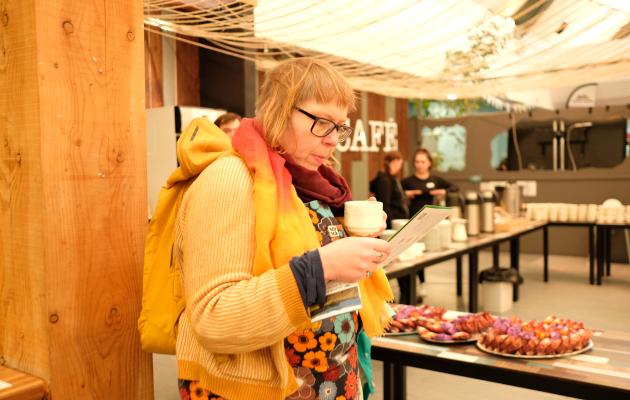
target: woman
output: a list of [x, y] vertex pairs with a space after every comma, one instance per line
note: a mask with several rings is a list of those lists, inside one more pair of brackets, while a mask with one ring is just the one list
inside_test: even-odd
[[436, 197], [444, 197], [448, 191], [458, 191], [457, 185], [452, 184], [438, 176], [431, 174], [433, 160], [428, 150], [421, 148], [416, 150], [414, 157], [414, 174], [402, 180], [401, 184], [410, 200], [409, 211], [410, 215], [415, 215], [423, 206], [433, 204]]
[[213, 122], [218, 127], [224, 132], [231, 138], [232, 138], [235, 133], [238, 129], [241, 120], [241, 116], [235, 113], [231, 112], [226, 113], [222, 114]]
[[[384, 272], [375, 266], [390, 254], [389, 243], [375, 238], [348, 238], [332, 211], [343, 209], [343, 203], [351, 198], [346, 181], [327, 165], [338, 142], [346, 138], [352, 130], [345, 123], [354, 101], [353, 92], [343, 77], [326, 62], [304, 58], [285, 61], [268, 73], [258, 100], [255, 119], [243, 119], [232, 141], [233, 150], [219, 138], [204, 145], [217, 154], [189, 188], [182, 202], [176, 223], [174, 255], [181, 266], [186, 307], [180, 318], [176, 350], [181, 398], [265, 399], [332, 398], [343, 395], [347, 399], [359, 398], [361, 391], [357, 338], [361, 339], [359, 325], [370, 335], [381, 335], [390, 318], [385, 302], [392, 297]], [[363, 304], [359, 313], [349, 312], [312, 324], [308, 309], [324, 303], [328, 281], [359, 282]]]
[[[420, 209], [426, 205], [434, 204], [436, 197], [444, 198], [448, 191], [458, 191], [457, 186], [436, 175], [431, 174], [433, 160], [429, 151], [423, 148], [418, 148], [414, 155], [414, 174], [402, 180], [401, 184], [408, 198], [410, 199], [409, 212], [411, 216], [415, 215]], [[410, 289], [408, 286], [408, 281], [399, 279], [400, 289], [401, 293], [407, 293]], [[422, 285], [425, 281], [425, 277], [424, 270], [418, 270], [418, 276]], [[421, 285], [418, 292], [420, 297], [425, 297], [426, 289]]]
[[376, 177], [370, 183], [370, 190], [374, 195], [377, 200], [383, 203], [383, 208], [387, 215], [387, 227], [391, 229], [391, 221], [395, 219], [404, 219], [408, 218], [408, 211], [406, 203], [406, 197], [400, 183], [397, 178], [402, 168], [403, 160], [401, 153], [397, 151], [393, 151], [385, 154], [384, 161], [384, 171], [379, 171]]

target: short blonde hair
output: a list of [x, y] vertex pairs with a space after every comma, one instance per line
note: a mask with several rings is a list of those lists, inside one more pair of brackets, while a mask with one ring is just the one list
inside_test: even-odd
[[273, 149], [280, 149], [279, 141], [286, 129], [291, 114], [294, 108], [303, 102], [311, 100], [321, 103], [328, 103], [333, 102], [349, 111], [354, 111], [355, 103], [355, 95], [349, 84], [344, 77], [327, 62], [311, 58], [297, 58], [284, 61], [266, 73], [265, 80], [258, 97], [256, 108], [256, 117], [263, 126], [265, 139]]

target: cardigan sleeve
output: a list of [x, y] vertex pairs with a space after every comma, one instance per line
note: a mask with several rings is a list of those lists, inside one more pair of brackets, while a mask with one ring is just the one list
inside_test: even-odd
[[314, 250], [306, 253], [301, 256], [292, 258], [289, 263], [291, 268], [301, 295], [305, 307], [309, 307], [315, 305], [323, 306], [326, 299], [326, 288], [321, 258], [318, 250]]
[[309, 321], [296, 280], [288, 263], [257, 276], [252, 275], [255, 250], [253, 187], [252, 179], [244, 163], [237, 157], [230, 156], [218, 159], [205, 169], [188, 190], [178, 216], [176, 235], [176, 245], [182, 268], [184, 294], [186, 301], [186, 315], [199, 342], [210, 351], [225, 354], [247, 352], [263, 348], [278, 342]]

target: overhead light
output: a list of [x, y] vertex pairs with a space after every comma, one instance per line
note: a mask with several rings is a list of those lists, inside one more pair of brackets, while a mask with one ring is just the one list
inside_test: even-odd
[[452, 93], [448, 93], [450, 94], [447, 94], [447, 99], [450, 100], [457, 100], [458, 98], [457, 94]]

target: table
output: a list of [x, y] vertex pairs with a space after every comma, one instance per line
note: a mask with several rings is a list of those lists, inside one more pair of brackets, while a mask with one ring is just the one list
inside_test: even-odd
[[595, 332], [593, 349], [581, 355], [559, 359], [527, 360], [499, 357], [482, 352], [473, 345], [459, 345], [445, 346], [426, 343], [416, 335], [376, 338], [372, 340], [372, 359], [384, 361], [384, 399], [406, 399], [405, 366], [408, 366], [473, 378], [573, 397], [589, 399], [630, 399], [630, 333], [606, 332]]
[[[553, 222], [531, 221], [526, 225], [506, 233], [483, 234], [469, 238], [467, 242], [459, 243], [454, 243], [450, 249], [438, 252], [427, 253], [415, 259], [403, 262], [395, 262], [386, 267], [385, 270], [389, 278], [407, 278], [409, 291], [401, 294], [400, 303], [413, 304], [416, 298], [415, 279], [415, 273], [420, 270], [439, 263], [456, 258], [456, 290], [459, 297], [462, 293], [462, 257], [467, 255], [469, 259], [469, 277], [478, 275], [478, 251], [484, 248], [492, 247], [493, 253], [493, 266], [498, 266], [499, 250], [500, 243], [510, 241], [510, 266], [519, 270], [520, 237], [539, 229], [543, 229], [543, 280], [548, 283], [549, 277], [548, 259], [549, 249], [548, 230], [550, 226], [581, 227], [588, 227], [589, 237], [589, 283], [601, 285], [605, 267], [606, 275], [610, 275], [610, 229], [630, 228], [630, 224], [608, 224], [588, 222]], [[477, 312], [478, 288], [476, 280], [469, 279], [469, 312]], [[514, 285], [513, 301], [518, 301], [519, 293], [518, 285]], [[597, 258], [597, 270], [595, 266], [595, 254]]]
[[624, 223], [596, 223], [597, 237], [597, 285], [602, 285], [602, 278], [604, 274], [604, 264], [605, 268], [606, 276], [610, 276], [611, 240], [611, 229], [626, 229], [630, 228], [630, 224]]
[[[595, 251], [595, 223], [591, 222], [565, 222], [549, 221], [546, 226], [579, 227], [586, 227], [588, 230], [589, 238], [588, 240], [589, 244], [588, 248], [589, 260], [589, 284], [595, 284], [595, 269], [594, 265]], [[548, 228], [544, 228], [544, 245], [548, 247]], [[544, 281], [548, 283], [548, 266], [545, 264], [544, 271]]]
[[0, 400], [34, 400], [47, 398], [48, 388], [47, 383], [42, 379], [14, 369], [4, 366], [0, 366]]
[[[606, 276], [610, 276], [610, 268], [611, 246], [610, 233], [612, 229], [619, 229], [630, 228], [630, 224], [618, 223], [584, 222], [567, 222], [549, 221], [547, 226], [582, 227], [588, 228], [589, 238], [588, 240], [589, 244], [589, 283], [594, 284], [601, 285], [604, 274], [604, 266]], [[544, 245], [548, 247], [547, 227], [544, 227]], [[544, 281], [548, 282], [548, 272], [547, 265], [545, 265], [544, 272]], [[597, 256], [597, 272], [595, 275], [595, 266], [594, 260]]]
[[[478, 312], [478, 279], [479, 267], [478, 263], [479, 251], [492, 246], [494, 262], [498, 265], [498, 246], [504, 242], [510, 242], [510, 263], [512, 268], [519, 269], [520, 237], [540, 229], [546, 229], [547, 222], [531, 221], [526, 224], [509, 232], [499, 233], [482, 234], [469, 238], [467, 242], [455, 243], [448, 249], [443, 251], [427, 253], [412, 260], [403, 262], [399, 261], [392, 263], [384, 268], [388, 278], [405, 278], [409, 280], [409, 293], [401, 293], [400, 302], [406, 304], [414, 304], [416, 299], [415, 282], [415, 276], [417, 271], [453, 258], [457, 259], [456, 271], [457, 277], [457, 294], [461, 295], [462, 256], [468, 255], [469, 278], [468, 307], [470, 312]], [[545, 268], [548, 263], [548, 248], [545, 244], [543, 253]], [[519, 296], [518, 285], [514, 284], [513, 300], [518, 301]]]

